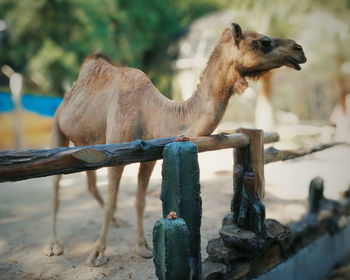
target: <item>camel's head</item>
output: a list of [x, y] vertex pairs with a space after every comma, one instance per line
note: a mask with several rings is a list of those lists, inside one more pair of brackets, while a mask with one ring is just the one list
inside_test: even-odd
[[272, 69], [278, 68], [285, 65], [299, 71], [301, 68], [299, 64], [305, 63], [306, 59], [302, 47], [292, 40], [288, 39], [270, 38], [270, 37], [249, 31], [242, 32], [241, 28], [237, 23], [232, 23], [232, 39], [237, 49], [236, 58], [236, 68], [240, 73], [242, 77], [246, 77], [257, 78], [264, 73]]

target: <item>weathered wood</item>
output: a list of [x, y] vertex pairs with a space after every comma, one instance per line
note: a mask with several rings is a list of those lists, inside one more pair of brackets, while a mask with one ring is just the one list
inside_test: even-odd
[[241, 129], [238, 131], [244, 131], [245, 134], [249, 135], [251, 141], [249, 145], [245, 147], [235, 149], [234, 156], [234, 192], [231, 204], [231, 210], [233, 214], [232, 222], [242, 229], [248, 230], [258, 234], [262, 232], [265, 216], [265, 208], [260, 200], [263, 196], [264, 192], [264, 166], [263, 137], [263, 131], [255, 129], [250, 130], [246, 129]]
[[239, 227], [235, 223], [230, 225], [224, 225], [219, 232], [222, 239], [224, 243], [227, 247], [232, 247], [238, 250], [247, 254], [248, 256], [255, 257], [255, 254], [260, 254], [266, 246], [266, 239], [263, 235], [257, 234], [249, 230], [245, 230]]
[[278, 161], [282, 161], [294, 159], [300, 157], [314, 153], [320, 151], [333, 147], [337, 145], [349, 145], [349, 143], [341, 142], [335, 142], [337, 143], [333, 143], [318, 145], [314, 147], [309, 148], [305, 148], [293, 150], [279, 150], [273, 147], [271, 147], [267, 149], [265, 149], [265, 161], [264, 159], [265, 164]]
[[252, 171], [254, 172], [256, 180], [256, 184], [257, 192], [259, 199], [263, 199], [265, 191], [264, 167], [265, 160], [264, 159], [264, 134], [263, 130], [257, 129], [251, 129], [239, 128], [239, 132], [243, 133], [249, 136], [250, 140], [250, 144], [249, 147], [251, 156], [252, 166]]
[[243, 181], [244, 186], [243, 191], [243, 195], [248, 203], [242, 203], [247, 205], [245, 211], [243, 209], [242, 204], [240, 214], [237, 221], [237, 225], [245, 229], [250, 230], [256, 233], [259, 233], [263, 231], [263, 226], [265, 218], [265, 207], [260, 200], [258, 196], [257, 185], [258, 187], [257, 179], [254, 173], [247, 172], [244, 176]]
[[207, 245], [206, 250], [208, 254], [208, 259], [209, 257], [210, 261], [223, 263], [226, 264], [230, 264], [237, 260], [244, 257], [244, 253], [238, 250], [233, 247], [227, 247], [224, 243], [221, 237], [209, 240]]
[[[291, 230], [284, 226], [275, 220], [268, 219], [264, 221], [264, 230], [263, 234], [255, 234], [254, 232], [242, 229], [234, 224], [227, 224], [222, 227], [220, 231], [220, 235], [223, 243], [227, 248], [222, 248], [218, 251], [211, 248], [210, 253], [208, 250], [209, 257], [212, 261], [212, 252], [215, 252], [215, 258], [222, 257], [230, 255], [233, 261], [239, 258], [249, 259], [253, 259], [264, 254], [264, 250], [269, 250], [273, 244], [278, 244], [281, 248], [282, 251], [287, 250], [292, 240]], [[215, 238], [209, 242], [215, 242], [219, 246]], [[226, 251], [230, 251], [230, 254]]]
[[341, 204], [337, 201], [330, 199], [324, 198], [324, 181], [321, 177], [317, 176], [311, 180], [309, 188], [309, 192], [308, 201], [309, 204], [308, 211], [309, 214], [317, 214], [318, 219], [323, 219], [335, 215], [339, 214], [341, 208]]
[[[313, 253], [309, 256], [308, 266], [302, 266], [306, 269], [318, 263], [322, 263], [322, 259], [331, 248], [335, 248], [333, 254], [346, 247], [349, 230], [350, 199], [346, 197], [340, 201], [333, 201], [325, 198], [322, 192], [323, 188], [323, 181], [319, 176], [310, 181], [310, 211], [300, 221], [284, 226], [274, 220], [265, 219], [264, 230], [260, 235], [245, 230], [232, 223], [233, 213], [226, 215], [223, 220], [223, 224], [220, 234], [220, 239], [209, 240], [207, 249], [208, 257], [203, 264], [203, 279], [208, 280], [231, 279], [284, 279], [299, 279], [302, 273], [296, 278], [294, 274], [288, 278], [289, 272], [293, 270], [285, 267], [289, 260], [299, 255], [298, 259], [295, 263], [293, 271], [300, 271], [296, 269], [304, 262], [305, 255], [322, 246], [324, 251]], [[255, 278], [269, 270], [282, 263], [280, 273], [271, 273]], [[319, 258], [316, 263], [311, 258]], [[311, 221], [310, 216], [314, 216], [316, 218]], [[304, 279], [311, 279], [310, 274]], [[281, 274], [281, 270], [288, 274]], [[342, 259], [346, 255], [345, 250]], [[349, 246], [345, 249], [349, 251]], [[241, 273], [244, 268], [245, 273]]]
[[[265, 272], [284, 260], [287, 256], [292, 240], [292, 231], [275, 220], [267, 219], [264, 223], [264, 234], [256, 234], [250, 231], [243, 230], [235, 225], [227, 223], [230, 219], [228, 214], [224, 219], [222, 228], [220, 231], [220, 238], [214, 239], [209, 241], [207, 246], [208, 258], [203, 264], [203, 279], [207, 280], [232, 279], [251, 279]], [[213, 268], [212, 264], [217, 264]], [[218, 264], [224, 264], [224, 267]]]
[[[0, 182], [11, 181], [17, 181], [31, 178], [47, 176], [58, 174], [67, 174], [109, 166], [161, 159], [163, 150], [165, 145], [175, 141], [176, 137], [169, 137], [144, 141], [138, 140], [127, 143], [98, 145], [69, 148], [60, 148], [45, 150], [11, 151], [0, 151]], [[199, 152], [246, 146], [249, 144], [249, 138], [245, 135], [240, 133], [226, 135], [222, 134], [203, 137], [193, 137], [189, 140], [197, 145]], [[265, 133], [264, 138], [264, 143], [270, 143], [278, 141], [279, 137], [277, 133]]]
[[48, 150], [12, 151], [4, 151], [0, 152], [0, 182], [9, 181], [16, 181], [36, 177], [47, 176], [57, 174], [67, 174], [87, 170], [95, 169], [106, 166], [111, 166], [121, 164], [126, 164], [141, 161], [147, 161], [161, 158], [161, 154], [164, 147], [167, 143], [174, 141], [175, 137], [166, 138], [147, 141], [137, 140], [129, 143], [100, 145], [72, 148], [60, 148]]
[[[246, 146], [250, 143], [249, 137], [244, 133], [240, 132], [240, 130], [237, 130], [237, 133], [227, 134], [220, 134], [208, 136], [196, 137], [190, 137], [190, 141], [197, 145], [198, 149], [198, 152], [212, 151], [217, 150], [229, 148], [238, 148]], [[279, 141], [279, 137], [278, 133], [272, 132], [264, 132], [263, 137], [264, 144], [273, 143]]]
[[[293, 231], [293, 247], [296, 249], [303, 247], [322, 234], [326, 232], [333, 234], [341, 229], [344, 225], [344, 216], [348, 216], [350, 213], [350, 201], [346, 198], [340, 201], [328, 199], [324, 196], [324, 180], [320, 177], [316, 177], [311, 180], [309, 188], [308, 205], [308, 212], [297, 222], [289, 224], [288, 227]], [[347, 222], [346, 218], [345, 225]]]

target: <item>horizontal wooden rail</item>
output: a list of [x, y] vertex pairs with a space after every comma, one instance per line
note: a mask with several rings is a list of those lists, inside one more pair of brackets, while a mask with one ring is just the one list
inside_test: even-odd
[[308, 148], [304, 148], [293, 150], [279, 150], [272, 147], [265, 149], [265, 164], [274, 162], [278, 161], [282, 161], [294, 159], [300, 157], [314, 153], [320, 151], [333, 147], [337, 145], [349, 145], [349, 143], [343, 142], [337, 142], [333, 143], [323, 144]]
[[[47, 176], [58, 174], [66, 174], [95, 169], [110, 166], [161, 159], [163, 150], [165, 145], [175, 141], [176, 137], [148, 140], [137, 140], [132, 142], [126, 143], [76, 147], [72, 148], [60, 148], [45, 150], [11, 151], [0, 151], [0, 182], [25, 180], [31, 178]], [[209, 151], [222, 149], [243, 147], [249, 144], [249, 138], [246, 134], [240, 133], [232, 134], [221, 134], [202, 137], [190, 137], [190, 141], [197, 145], [199, 152]], [[272, 143], [279, 141], [279, 135], [276, 133], [264, 133], [264, 143]]]

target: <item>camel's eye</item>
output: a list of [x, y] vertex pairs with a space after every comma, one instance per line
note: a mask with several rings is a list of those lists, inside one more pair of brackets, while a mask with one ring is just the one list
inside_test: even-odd
[[271, 52], [273, 48], [271, 43], [271, 39], [267, 37], [262, 37], [262, 38], [258, 40], [260, 47], [261, 51], [265, 53]]

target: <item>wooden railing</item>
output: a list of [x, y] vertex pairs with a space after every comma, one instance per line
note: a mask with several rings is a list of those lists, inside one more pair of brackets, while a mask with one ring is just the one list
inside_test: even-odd
[[[31, 178], [48, 176], [58, 174], [67, 174], [110, 166], [124, 164], [147, 161], [157, 160], [162, 158], [162, 152], [165, 146], [170, 143], [175, 141], [176, 137], [172, 137], [149, 140], [137, 140], [129, 143], [111, 144], [65, 148], [59, 148], [43, 150], [13, 151], [0, 151], [0, 182], [25, 180]], [[247, 146], [250, 141], [249, 135], [240, 132], [230, 134], [220, 134], [202, 137], [190, 137], [190, 141], [194, 143], [197, 147], [199, 152], [203, 152], [231, 148], [239, 148]], [[265, 164], [272, 162], [291, 159], [322, 150], [344, 143], [332, 143], [307, 149], [291, 150], [278, 150], [271, 147], [265, 150]], [[264, 144], [273, 143], [279, 141], [279, 134], [272, 132], [265, 132], [263, 135]]]
[[[47, 176], [58, 174], [67, 174], [110, 166], [139, 162], [157, 160], [162, 158], [162, 151], [166, 145], [175, 141], [176, 137], [172, 137], [149, 140], [137, 140], [129, 143], [109, 144], [68, 148], [60, 148], [44, 150], [12, 151], [0, 151], [0, 182], [25, 180], [31, 178]], [[232, 134], [221, 134], [202, 137], [191, 137], [188, 139], [197, 146], [199, 152], [211, 151], [229, 148], [237, 148], [247, 146], [250, 142], [248, 135], [241, 133], [236, 133]], [[272, 143], [279, 141], [279, 135], [276, 133], [264, 133], [264, 143]]]
[[[280, 136], [276, 133], [267, 133], [257, 129], [239, 129], [235, 134], [222, 134], [199, 137], [190, 137], [189, 141], [196, 145], [198, 152], [210, 151], [231, 148], [235, 148], [234, 155], [235, 160], [234, 173], [234, 188], [230, 214], [224, 218], [223, 225], [220, 234], [223, 241], [229, 248], [237, 248], [249, 253], [253, 257], [262, 250], [266, 253], [267, 247], [275, 249], [274, 245], [287, 246], [288, 240], [280, 240], [281, 236], [269, 237], [279, 229], [281, 234], [288, 236], [288, 229], [275, 222], [265, 222], [265, 208], [261, 201], [264, 195], [264, 164], [283, 160], [287, 160], [302, 156], [326, 149], [343, 143], [333, 143], [305, 149], [293, 150], [278, 150], [271, 147], [264, 150], [264, 144], [277, 142]], [[163, 151], [166, 145], [176, 141], [177, 137], [173, 137], [147, 140], [137, 140], [129, 143], [109, 144], [68, 148], [59, 148], [44, 150], [12, 151], [0, 151], [0, 182], [25, 180], [31, 178], [47, 176], [58, 174], [67, 174], [110, 166], [157, 160], [163, 158]], [[173, 175], [175, 180], [168, 178], [169, 181], [195, 181], [176, 177], [187, 172], [188, 165], [182, 173]], [[201, 279], [199, 268], [193, 275], [197, 275], [192, 280]], [[181, 216], [185, 221], [187, 217]], [[181, 213], [182, 209], [176, 209]], [[201, 214], [201, 208], [197, 211]]]

